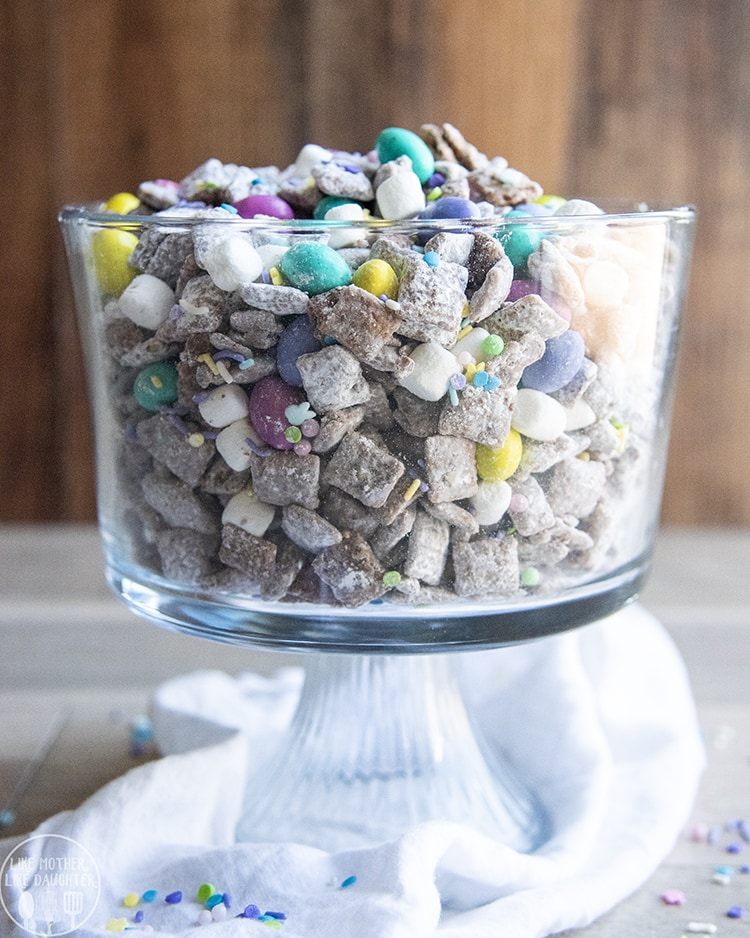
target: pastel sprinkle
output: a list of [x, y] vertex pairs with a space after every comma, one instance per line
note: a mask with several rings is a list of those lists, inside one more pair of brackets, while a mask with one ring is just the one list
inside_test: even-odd
[[243, 361], [245, 357], [243, 354], [224, 349], [213, 354], [213, 359], [217, 362], [224, 359], [229, 359], [239, 363]]
[[153, 902], [157, 898], [158, 894], [157, 890], [151, 889], [144, 892], [141, 898], [143, 902], [149, 903]]
[[401, 581], [401, 574], [395, 570], [390, 570], [383, 574], [383, 584], [389, 588], [398, 586]]
[[271, 911], [265, 911], [264, 915], [277, 920], [286, 920], [287, 917], [285, 913], [281, 912]]
[[731, 877], [729, 875], [718, 873], [714, 873], [711, 880], [714, 883], [720, 885], [725, 886], [729, 885], [731, 881]]
[[742, 845], [737, 843], [730, 843], [726, 848], [726, 852], [732, 854], [738, 854], [742, 852]]
[[187, 440], [190, 446], [194, 448], [198, 448], [204, 444], [205, 438], [203, 434], [198, 432], [188, 434]]
[[131, 892], [124, 897], [121, 904], [127, 908], [133, 908], [138, 905], [140, 901], [140, 897], [136, 894]]
[[734, 867], [730, 866], [723, 865], [715, 868], [714, 873], [720, 875], [729, 876], [733, 875], [735, 871]]
[[219, 374], [225, 382], [225, 383], [230, 384], [234, 383], [234, 379], [232, 378], [231, 374], [226, 366], [223, 361], [219, 361], [215, 364]]
[[298, 426], [288, 426], [284, 432], [284, 436], [288, 441], [296, 444], [300, 442], [302, 438], [302, 432]]
[[454, 386], [450, 386], [448, 391], [449, 397], [450, 402], [453, 407], [457, 407], [459, 403], [458, 395]]
[[689, 933], [702, 934], [715, 934], [717, 930], [717, 926], [713, 923], [695, 922], [691, 922], [687, 924], [685, 931]]
[[238, 209], [234, 206], [228, 203], [221, 203], [219, 207], [232, 214], [237, 215], [239, 214]]
[[231, 894], [225, 892], [223, 895], [223, 903], [228, 910], [232, 907], [232, 899]]
[[205, 353], [198, 356], [196, 360], [205, 364], [214, 376], [219, 376], [220, 372], [212, 356], [208, 353]]
[[663, 903], [667, 905], [674, 906], [684, 905], [686, 899], [685, 895], [680, 889], [668, 889], [660, 897]]
[[253, 904], [250, 904], [245, 907], [242, 914], [242, 917], [250, 919], [256, 919], [260, 917], [260, 910], [258, 906]]
[[502, 337], [492, 334], [486, 337], [481, 343], [480, 348], [483, 355], [488, 358], [499, 356], [503, 351], [505, 346]]
[[164, 901], [168, 904], [177, 904], [182, 901], [183, 895], [181, 891], [178, 890], [173, 892], [166, 895]]
[[282, 926], [282, 922], [271, 917], [263, 920], [263, 924], [269, 927], [276, 929], [280, 929]]
[[309, 439], [303, 439], [294, 445], [293, 450], [297, 456], [304, 456], [309, 454], [312, 449], [312, 445]]
[[474, 327], [469, 324], [462, 328], [459, 332], [457, 336], [457, 341], [459, 341], [468, 335], [472, 332]]
[[269, 273], [271, 280], [272, 284], [279, 286], [284, 285], [284, 279], [279, 269], [274, 266], [269, 269]]
[[520, 581], [523, 586], [529, 587], [533, 587], [538, 585], [541, 579], [541, 573], [534, 567], [527, 567], [520, 573]]
[[467, 380], [464, 374], [457, 373], [457, 374], [452, 375], [449, 382], [451, 387], [457, 390], [461, 390], [465, 388], [467, 384]]
[[252, 358], [246, 358], [238, 363], [239, 370], [247, 370], [251, 368], [255, 365], [255, 360]]
[[206, 908], [210, 910], [219, 904], [223, 902], [223, 895], [220, 893], [213, 893], [208, 899], [204, 900]]
[[428, 193], [427, 197], [427, 201], [434, 201], [441, 197], [443, 193], [443, 189], [437, 186]]
[[738, 871], [742, 874], [750, 874], [750, 866], [746, 865], [742, 865]]
[[137, 910], [132, 920], [137, 924], [140, 924], [144, 918], [144, 914], [143, 910]]
[[124, 931], [127, 925], [127, 919], [123, 918], [113, 918], [108, 920], [106, 927], [106, 931], [113, 933], [120, 933]]
[[434, 251], [429, 251], [424, 254], [424, 260], [429, 266], [434, 268], [438, 266], [440, 262], [440, 257], [438, 253]]
[[403, 497], [406, 502], [412, 499], [420, 487], [420, 480], [415, 478], [405, 492]]
[[488, 391], [492, 391], [498, 388], [501, 384], [500, 379], [492, 375], [488, 375], [488, 379], [485, 385], [485, 389]]
[[481, 388], [481, 387], [485, 387], [488, 381], [489, 377], [486, 372], [482, 371], [477, 371], [477, 373], [473, 376], [472, 381], [473, 386]]
[[350, 875], [341, 882], [340, 888], [344, 889], [349, 887], [355, 885], [357, 881], [357, 875]]
[[301, 428], [303, 436], [310, 438], [317, 436], [320, 430], [320, 425], [317, 420], [311, 419], [307, 419], [301, 424]]
[[729, 908], [726, 913], [726, 917], [734, 919], [738, 919], [743, 917], [745, 911], [743, 907], [735, 905]]

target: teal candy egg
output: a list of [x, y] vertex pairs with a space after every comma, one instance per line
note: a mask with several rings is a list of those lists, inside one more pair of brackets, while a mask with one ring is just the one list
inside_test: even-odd
[[435, 171], [435, 163], [434, 156], [425, 142], [416, 134], [406, 129], [394, 127], [383, 129], [378, 136], [375, 147], [381, 163], [392, 161], [403, 155], [407, 156], [411, 159], [413, 170], [422, 183], [426, 182]]
[[353, 204], [357, 205], [362, 204], [350, 198], [329, 195], [322, 198], [315, 207], [313, 214], [313, 218], [317, 220], [324, 220], [327, 212], [333, 208], [346, 204]]
[[351, 272], [349, 266], [337, 252], [325, 244], [314, 242], [299, 242], [291, 247], [282, 257], [278, 267], [289, 284], [311, 296], [317, 295], [340, 286], [345, 286], [351, 283]]
[[133, 394], [138, 404], [145, 409], [152, 412], [156, 412], [163, 406], [173, 404], [178, 398], [178, 374], [175, 365], [170, 362], [159, 362], [144, 367], [136, 377], [133, 387]]
[[[546, 233], [537, 225], [526, 225], [515, 223], [505, 227], [495, 235], [500, 242], [514, 267], [517, 275], [525, 271], [527, 265], [528, 257], [538, 248]], [[529, 212], [515, 208], [503, 217], [508, 218], [531, 217]]]

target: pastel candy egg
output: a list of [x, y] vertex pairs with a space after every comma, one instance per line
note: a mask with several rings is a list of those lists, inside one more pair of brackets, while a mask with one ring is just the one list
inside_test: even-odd
[[364, 262], [355, 272], [353, 276], [353, 283], [358, 287], [378, 297], [384, 295], [392, 299], [396, 299], [399, 288], [399, 280], [393, 268], [386, 261], [375, 258]]
[[535, 389], [547, 393], [551, 393], [565, 386], [575, 375], [582, 366], [585, 352], [583, 339], [579, 333], [572, 330], [567, 330], [558, 336], [547, 340], [544, 354], [542, 358], [526, 367], [522, 376], [523, 387]]
[[323, 220], [330, 209], [344, 205], [360, 204], [351, 199], [343, 197], [342, 196], [325, 196], [318, 202], [313, 211], [313, 218], [319, 220]]
[[493, 481], [479, 480], [477, 492], [470, 500], [474, 516], [478, 524], [483, 526], [497, 524], [502, 518], [508, 509], [513, 493], [510, 485], [505, 480]]
[[497, 482], [504, 481], [514, 474], [520, 463], [523, 450], [522, 439], [516, 430], [511, 429], [502, 446], [498, 447], [490, 447], [483, 444], [478, 444], [476, 450], [476, 460], [477, 472], [481, 480], [489, 482]]
[[296, 364], [297, 359], [302, 355], [318, 351], [322, 348], [321, 342], [316, 338], [309, 317], [305, 315], [296, 318], [286, 327], [279, 337], [277, 348], [277, 369], [284, 382], [294, 387], [302, 387], [302, 377]]
[[119, 296], [137, 274], [136, 270], [128, 265], [129, 260], [138, 242], [137, 236], [131, 232], [114, 229], [107, 229], [95, 232], [92, 239], [92, 252], [98, 284], [103, 293], [112, 296]]
[[530, 439], [542, 442], [547, 442], [555, 440], [564, 432], [566, 423], [566, 413], [564, 408], [555, 400], [544, 393], [535, 389], [524, 388], [518, 391], [512, 414], [512, 428]]
[[271, 375], [262, 379], [255, 384], [251, 393], [249, 403], [249, 411], [251, 423], [260, 438], [274, 448], [283, 450], [292, 449], [294, 444], [286, 438], [285, 432], [290, 425], [285, 413], [287, 407], [300, 403], [303, 398], [302, 392], [286, 383], [277, 375]]
[[127, 192], [121, 192], [113, 195], [104, 203], [103, 210], [114, 214], [125, 215], [135, 211], [141, 204], [140, 199], [134, 194]]
[[232, 204], [240, 216], [249, 219], [261, 215], [273, 217], [283, 220], [289, 220], [294, 218], [294, 211], [289, 203], [277, 196], [268, 194], [251, 195]]
[[414, 363], [413, 371], [399, 380], [399, 384], [420, 399], [428, 401], [438, 401], [447, 393], [451, 377], [460, 372], [460, 365], [453, 354], [434, 341], [415, 346], [409, 356]]
[[[238, 420], [221, 430], [215, 441], [217, 450], [228, 466], [236, 472], [240, 472], [250, 467], [252, 463], [255, 449], [263, 447], [263, 442], [254, 429], [248, 417]], [[252, 442], [252, 446], [248, 441]]]
[[125, 289], [120, 297], [118, 305], [122, 314], [141, 327], [155, 331], [163, 321], [167, 319], [169, 313], [175, 302], [174, 291], [162, 280], [150, 274], [141, 274], [136, 276]]
[[[525, 270], [529, 255], [535, 251], [545, 236], [545, 232], [535, 224], [526, 225], [521, 222], [514, 222], [513, 224], [507, 225], [495, 236], [501, 243], [508, 258], [517, 270]], [[504, 217], [510, 219], [518, 219], [530, 216], [521, 209], [514, 209]]]
[[139, 405], [150, 412], [156, 412], [163, 406], [167, 406], [175, 402], [178, 396], [178, 377], [177, 370], [174, 364], [170, 362], [158, 362], [145, 367], [138, 373], [133, 386], [133, 395]]
[[392, 176], [383, 181], [377, 189], [376, 198], [378, 209], [382, 218], [392, 220], [400, 220], [418, 215], [425, 207], [425, 197], [419, 179], [414, 172], [408, 171]]
[[297, 242], [282, 256], [280, 263], [280, 271], [290, 285], [312, 296], [319, 294], [338, 287], [348, 285], [351, 281], [351, 272], [349, 267], [341, 256], [329, 246], [318, 242]]
[[401, 156], [407, 156], [411, 159], [413, 170], [421, 183], [425, 183], [435, 171], [435, 159], [427, 144], [416, 134], [406, 129], [395, 127], [389, 127], [381, 131], [376, 140], [375, 148], [381, 163], [391, 162]]
[[244, 390], [236, 383], [215, 388], [209, 392], [208, 396], [198, 405], [198, 409], [203, 419], [211, 426], [217, 428], [223, 428], [248, 415], [248, 399]]
[[419, 218], [444, 219], [454, 219], [475, 218], [480, 216], [480, 211], [477, 204], [468, 199], [446, 196], [435, 200], [420, 213]]
[[202, 264], [214, 282], [220, 289], [230, 292], [237, 291], [242, 285], [256, 281], [263, 271], [263, 262], [252, 244], [242, 236], [224, 238], [211, 245], [205, 253]]

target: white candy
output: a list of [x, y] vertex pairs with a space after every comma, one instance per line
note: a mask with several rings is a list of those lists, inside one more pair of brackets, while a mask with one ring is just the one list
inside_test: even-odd
[[251, 466], [253, 451], [246, 441], [249, 437], [258, 447], [264, 447], [263, 443], [254, 430], [248, 418], [244, 418], [236, 421], [225, 428], [218, 434], [216, 441], [216, 448], [229, 467], [236, 471], [243, 471]]
[[396, 220], [408, 218], [416, 215], [425, 208], [426, 202], [421, 183], [417, 175], [411, 171], [396, 174], [385, 180], [378, 188], [376, 194], [377, 205], [381, 215], [385, 219]]
[[301, 149], [295, 161], [294, 166], [295, 175], [303, 178], [309, 176], [313, 167], [323, 162], [331, 160], [333, 155], [330, 151], [320, 146], [313, 144], [306, 144]]
[[576, 199], [572, 199], [567, 201], [555, 210], [554, 214], [562, 216], [582, 215], [603, 214], [603, 210], [590, 201]]
[[226, 906], [222, 903], [219, 903], [212, 908], [211, 913], [213, 921], [219, 922], [227, 919], [228, 913]]
[[479, 525], [493, 525], [500, 521], [509, 507], [512, 495], [512, 488], [506, 481], [493, 482], [481, 480], [478, 484], [478, 489], [475, 495], [471, 497], [470, 501], [474, 511], [474, 517]]
[[[364, 211], [361, 205], [354, 203], [348, 203], [332, 207], [325, 215], [325, 221], [361, 221], [365, 218]], [[364, 232], [355, 228], [343, 228], [331, 230], [328, 243], [330, 247], [336, 249], [351, 246], [362, 239]]]
[[214, 388], [205, 399], [198, 406], [199, 412], [205, 421], [211, 426], [217, 428], [223, 428], [248, 415], [248, 399], [244, 390], [235, 384]]
[[584, 428], [596, 422], [596, 415], [591, 407], [583, 398], [579, 398], [569, 407], [565, 408], [566, 414], [565, 432], [570, 432]]
[[142, 274], [135, 277], [121, 295], [118, 302], [121, 313], [137, 325], [150, 330], [156, 330], [167, 317], [175, 301], [174, 292], [165, 282], [158, 278], [149, 274]]
[[428, 342], [415, 347], [409, 356], [414, 363], [414, 368], [409, 374], [399, 380], [399, 384], [420, 399], [428, 401], [438, 401], [447, 393], [451, 376], [460, 372], [460, 367], [454, 355], [435, 342]]
[[482, 360], [481, 343], [490, 335], [487, 331], [480, 327], [474, 327], [469, 333], [457, 342], [451, 349], [452, 354], [458, 357], [463, 352], [468, 352], [472, 357], [475, 363]]
[[566, 424], [566, 410], [558, 402], [545, 393], [532, 389], [520, 389], [517, 394], [512, 413], [512, 427], [525, 436], [531, 439], [543, 442], [548, 442], [556, 439], [564, 432]]
[[258, 253], [249, 241], [242, 237], [228, 237], [214, 243], [206, 252], [203, 262], [203, 266], [214, 282], [220, 289], [231, 292], [237, 290], [246, 283], [253, 282], [259, 278], [263, 269], [263, 263]]
[[269, 269], [278, 265], [281, 259], [289, 249], [290, 245], [280, 244], [268, 243], [256, 247], [257, 252], [265, 269]]
[[586, 267], [583, 277], [583, 288], [587, 306], [597, 309], [613, 309], [622, 305], [629, 286], [629, 277], [625, 270], [618, 264], [611, 261], [602, 260], [593, 262]]
[[211, 911], [206, 909], [203, 909], [198, 913], [197, 924], [202, 926], [209, 924], [213, 921]]
[[273, 520], [275, 512], [274, 507], [262, 502], [253, 494], [243, 491], [233, 496], [227, 503], [222, 514], [222, 523], [235, 525], [258, 537], [262, 537]]

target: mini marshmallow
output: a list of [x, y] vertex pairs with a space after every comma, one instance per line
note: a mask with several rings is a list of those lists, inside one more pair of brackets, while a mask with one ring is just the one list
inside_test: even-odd
[[259, 500], [256, 495], [248, 491], [241, 491], [235, 495], [227, 502], [222, 515], [222, 523], [234, 525], [257, 537], [262, 537], [273, 520], [276, 508]]
[[603, 214], [603, 210], [593, 203], [589, 201], [577, 199], [571, 199], [564, 203], [555, 210], [554, 214], [560, 216], [584, 215]]
[[566, 432], [570, 432], [584, 428], [589, 426], [596, 422], [597, 418], [595, 413], [588, 403], [581, 397], [576, 400], [570, 407], [565, 408], [566, 414], [566, 423], [565, 428]]
[[412, 172], [404, 172], [390, 177], [380, 184], [376, 193], [377, 205], [381, 215], [385, 219], [396, 220], [408, 218], [416, 215], [425, 208], [426, 202], [421, 183], [417, 175]]
[[309, 176], [313, 167], [321, 163], [331, 160], [334, 156], [330, 151], [320, 146], [313, 144], [306, 144], [301, 149], [294, 163], [294, 171], [296, 176], [303, 178]]
[[214, 243], [205, 253], [203, 266], [214, 282], [220, 289], [230, 292], [237, 290], [244, 284], [253, 282], [259, 278], [263, 269], [263, 263], [258, 253], [249, 241], [242, 237], [228, 237]]
[[479, 480], [477, 493], [470, 498], [474, 516], [478, 524], [483, 526], [497, 524], [505, 514], [510, 504], [513, 492], [511, 486], [505, 481], [490, 482]]
[[[363, 207], [356, 203], [346, 203], [332, 208], [325, 214], [325, 221], [340, 221], [344, 220], [361, 221], [365, 218]], [[335, 249], [351, 246], [362, 240], [364, 232], [355, 228], [342, 228], [330, 231], [328, 245]]]
[[150, 330], [156, 330], [167, 317], [175, 301], [174, 292], [164, 281], [150, 274], [142, 274], [135, 277], [121, 295], [118, 302], [119, 308], [123, 315], [128, 318], [137, 325]]
[[481, 348], [482, 342], [490, 335], [487, 331], [480, 327], [475, 327], [461, 339], [451, 348], [451, 352], [457, 357], [466, 352], [472, 356], [473, 361], [477, 362], [483, 359]]
[[258, 436], [247, 418], [237, 420], [220, 431], [216, 439], [216, 449], [230, 468], [236, 471], [243, 471], [251, 466], [253, 454], [253, 450], [247, 442], [248, 437], [259, 448], [265, 448], [265, 444]]
[[285, 244], [267, 243], [256, 247], [257, 252], [265, 269], [269, 269], [277, 266], [284, 254], [288, 251], [290, 246]]
[[199, 404], [198, 409], [203, 419], [211, 426], [217, 428], [224, 428], [248, 415], [248, 398], [245, 392], [239, 385], [232, 384], [218, 387], [209, 392], [208, 397]]
[[557, 439], [565, 430], [567, 416], [565, 409], [555, 400], [545, 393], [532, 389], [520, 389], [517, 394], [512, 414], [512, 427], [523, 435], [537, 441], [548, 442]]
[[460, 365], [453, 354], [435, 342], [427, 342], [415, 347], [408, 357], [414, 362], [414, 368], [409, 374], [399, 379], [399, 384], [420, 399], [428, 401], [438, 401], [447, 393], [451, 376], [461, 371]]

